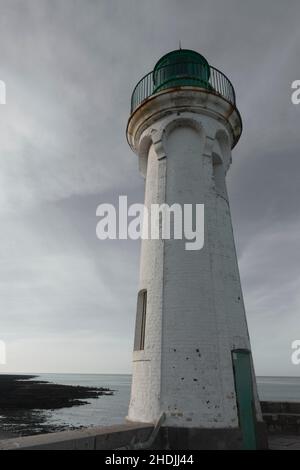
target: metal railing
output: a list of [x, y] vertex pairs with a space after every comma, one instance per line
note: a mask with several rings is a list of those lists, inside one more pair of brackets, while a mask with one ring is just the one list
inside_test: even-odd
[[193, 63], [183, 62], [163, 66], [150, 72], [141, 79], [134, 88], [131, 99], [131, 113], [145, 100], [151, 96], [163, 90], [178, 86], [193, 86], [205, 89], [220, 95], [235, 106], [235, 94], [233, 86], [228, 78], [216, 68], [209, 66], [209, 69], [202, 64], [198, 63]]

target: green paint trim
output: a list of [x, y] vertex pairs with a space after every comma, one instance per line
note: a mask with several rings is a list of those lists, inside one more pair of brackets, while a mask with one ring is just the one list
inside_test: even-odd
[[239, 424], [242, 432], [243, 444], [243, 449], [248, 450], [253, 450], [257, 449], [256, 422], [256, 416], [254, 402], [253, 388], [252, 373], [251, 352], [245, 349], [232, 350], [232, 357], [235, 383], [236, 395], [239, 418]]

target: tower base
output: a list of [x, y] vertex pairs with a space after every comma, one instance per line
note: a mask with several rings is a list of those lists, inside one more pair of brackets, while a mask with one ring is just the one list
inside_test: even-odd
[[[154, 449], [159, 450], [165, 449], [174, 450], [243, 450], [244, 448], [241, 430], [238, 428], [217, 428], [213, 429], [197, 428], [166, 427], [162, 427], [153, 446]], [[268, 443], [265, 423], [261, 422], [257, 424], [257, 444], [256, 449], [268, 449]]]

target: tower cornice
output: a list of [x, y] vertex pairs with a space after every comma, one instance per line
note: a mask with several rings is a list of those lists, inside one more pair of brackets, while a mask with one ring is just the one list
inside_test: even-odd
[[128, 143], [135, 153], [138, 153], [140, 139], [144, 131], [158, 121], [168, 116], [175, 115], [179, 116], [184, 112], [192, 113], [209, 116], [221, 122], [226, 128], [231, 141], [231, 149], [235, 146], [241, 136], [242, 130], [242, 122], [240, 114], [236, 106], [218, 94], [208, 90], [195, 87], [186, 87], [169, 88], [151, 96], [139, 105], [130, 116], [128, 122], [126, 131]]

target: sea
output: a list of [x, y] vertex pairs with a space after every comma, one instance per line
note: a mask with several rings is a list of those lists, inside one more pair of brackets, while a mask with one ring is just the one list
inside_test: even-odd
[[[114, 394], [106, 396], [104, 395], [96, 399], [88, 399], [89, 403], [81, 406], [76, 406], [69, 408], [64, 408], [47, 412], [47, 421], [49, 425], [68, 426], [73, 428], [89, 426], [104, 426], [118, 424], [124, 422], [127, 413], [130, 395], [131, 375], [107, 374], [37, 374], [34, 380], [43, 380], [54, 383], [68, 385], [75, 385], [105, 387], [114, 390]], [[287, 401], [300, 402], [300, 377], [257, 377], [258, 393], [261, 401]]]

